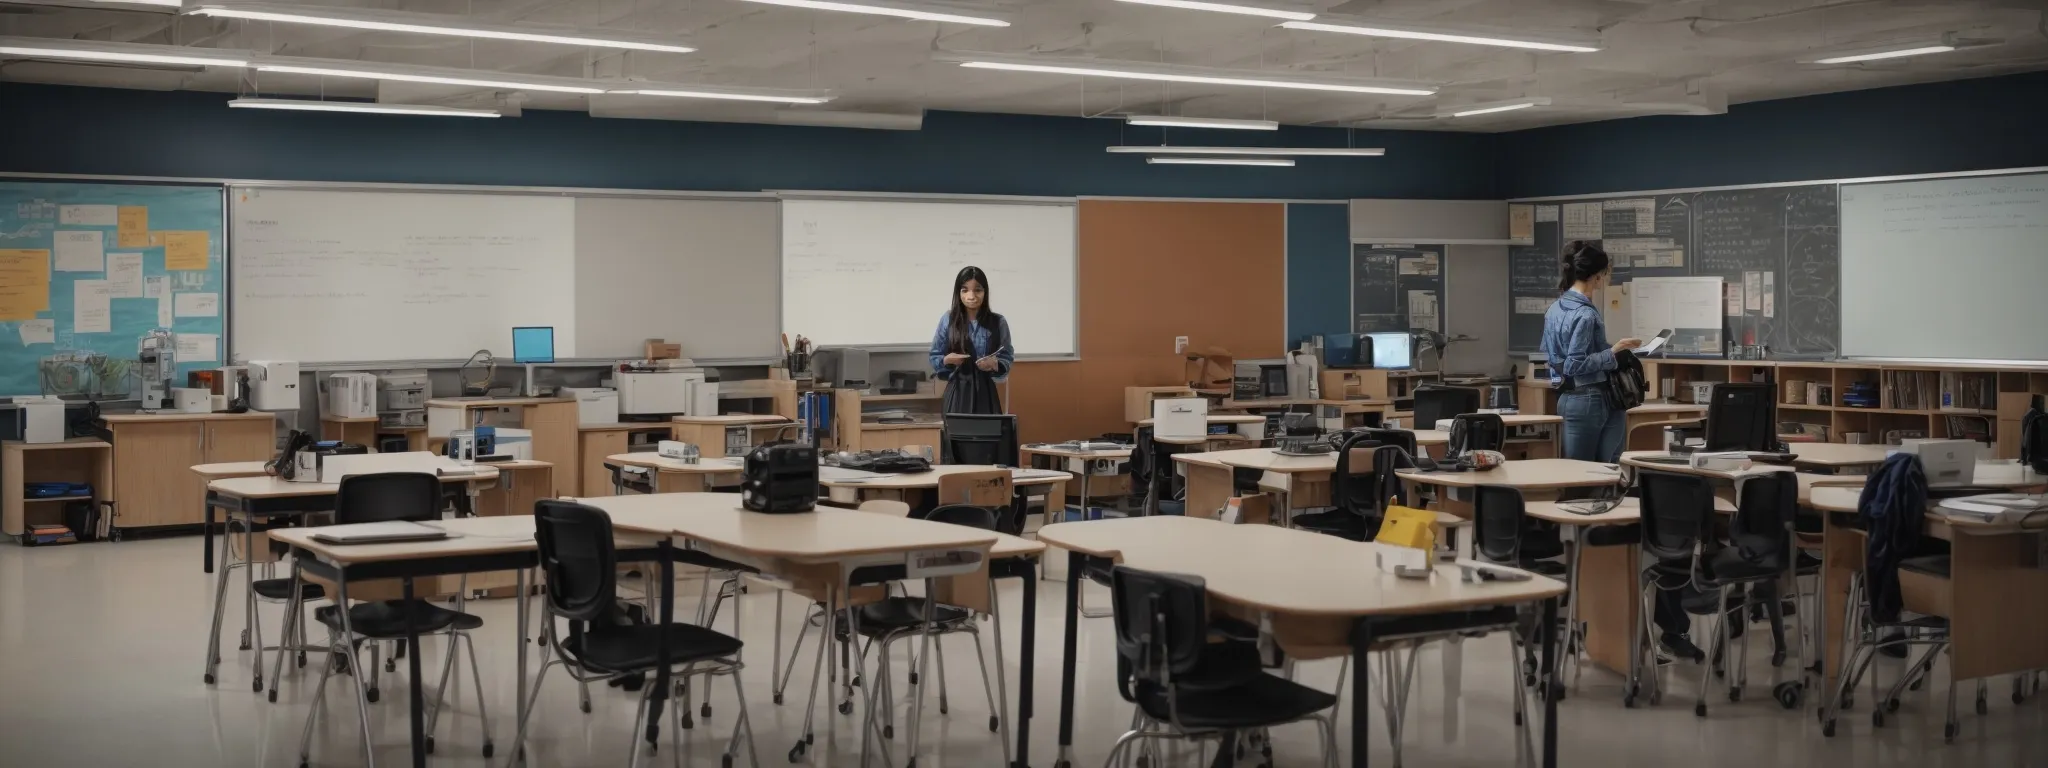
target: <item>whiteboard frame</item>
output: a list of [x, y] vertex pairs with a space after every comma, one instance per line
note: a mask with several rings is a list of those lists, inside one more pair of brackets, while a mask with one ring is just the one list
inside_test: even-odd
[[[1031, 362], [1050, 361], [1077, 361], [1081, 359], [1079, 337], [1081, 333], [1079, 284], [1080, 280], [1080, 248], [1079, 197], [992, 195], [801, 190], [776, 190], [770, 192], [782, 200], [884, 202], [1002, 204], [1054, 206], [1068, 206], [1074, 209], [1073, 271], [1075, 276], [1072, 299], [1075, 313], [1073, 325], [1072, 353], [1014, 354], [1014, 360]], [[928, 352], [927, 344], [869, 345], [862, 347], [872, 353]], [[782, 231], [786, 208], [778, 204], [778, 234]], [[780, 303], [783, 299], [778, 268], [778, 318], [784, 317]], [[787, 327], [778, 329], [785, 337], [791, 332]], [[778, 252], [778, 261], [784, 255]]]

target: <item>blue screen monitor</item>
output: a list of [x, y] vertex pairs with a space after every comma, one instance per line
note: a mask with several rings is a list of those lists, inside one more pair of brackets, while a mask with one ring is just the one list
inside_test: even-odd
[[1401, 370], [1413, 368], [1413, 343], [1411, 335], [1405, 332], [1383, 332], [1369, 334], [1372, 341], [1372, 368], [1378, 369]]
[[517, 364], [542, 363], [555, 363], [554, 332], [553, 327], [514, 327], [513, 332], [513, 362]]

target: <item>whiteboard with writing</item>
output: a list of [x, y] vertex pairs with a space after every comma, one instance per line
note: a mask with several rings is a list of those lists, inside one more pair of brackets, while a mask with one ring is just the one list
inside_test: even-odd
[[2048, 361], [2048, 303], [2042, 294], [2048, 286], [2048, 174], [1952, 178], [1875, 184], [1844, 184], [1840, 191], [1842, 351], [1846, 356]]
[[311, 363], [404, 360], [460, 360], [483, 348], [509, 360], [511, 327], [553, 326], [558, 359], [575, 355], [575, 200], [568, 197], [240, 188], [230, 189], [233, 355], [238, 359], [284, 359]]
[[[954, 276], [963, 266], [979, 266], [989, 277], [989, 306], [1008, 319], [1017, 355], [1062, 355], [1076, 352], [1076, 205], [1047, 204], [822, 200], [786, 199], [782, 211], [782, 329], [793, 341], [800, 333], [818, 346], [923, 347], [931, 341], [940, 318], [950, 307]], [[1143, 295], [1143, 286], [1132, 286], [1135, 298]]]

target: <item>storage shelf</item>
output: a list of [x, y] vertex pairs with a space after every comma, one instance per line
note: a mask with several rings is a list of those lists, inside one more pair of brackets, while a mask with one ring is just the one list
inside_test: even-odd
[[1864, 408], [1849, 406], [1843, 406], [1836, 409], [1847, 412], [1898, 415], [1911, 415], [1922, 416], [1939, 415], [1938, 412], [1928, 410], [1885, 408]]
[[862, 395], [860, 400], [864, 403], [936, 400], [944, 398], [942, 392], [926, 393]]
[[24, 498], [23, 501], [27, 503], [90, 500], [94, 497], [87, 495], [70, 495], [72, 496], [50, 497], [32, 497]]

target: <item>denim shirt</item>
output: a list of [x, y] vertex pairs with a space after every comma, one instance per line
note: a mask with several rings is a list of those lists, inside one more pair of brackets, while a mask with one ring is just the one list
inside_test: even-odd
[[1603, 317], [1590, 298], [1574, 290], [1567, 290], [1545, 313], [1541, 349], [1549, 359], [1552, 386], [1557, 387], [1567, 375], [1575, 387], [1604, 382], [1616, 367], [1616, 360], [1606, 337]]
[[[997, 368], [992, 374], [997, 381], [1005, 380], [1015, 359], [1007, 318], [998, 316], [998, 328], [999, 340], [986, 328], [977, 322], [970, 325], [970, 335], [976, 359], [987, 356], [992, 352], [996, 354]], [[955, 367], [946, 365], [944, 358], [949, 353], [950, 339], [950, 312], [941, 315], [929, 349], [929, 363], [935, 378], [949, 381]], [[966, 365], [973, 365], [971, 359]]]

